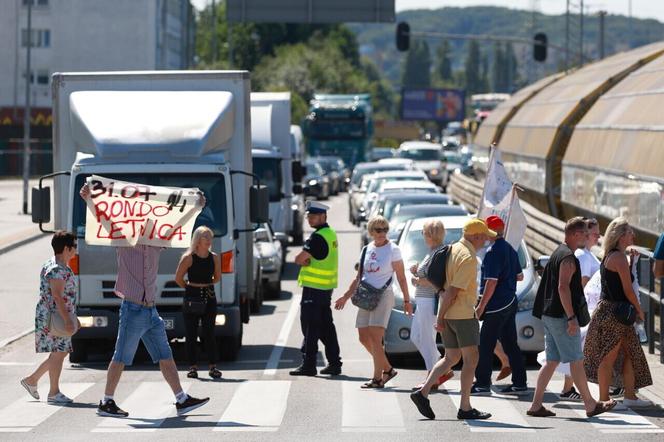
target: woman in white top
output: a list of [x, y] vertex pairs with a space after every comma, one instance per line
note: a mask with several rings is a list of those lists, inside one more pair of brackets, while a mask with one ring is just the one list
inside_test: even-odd
[[377, 216], [369, 220], [367, 229], [373, 240], [366, 248], [364, 260], [361, 264], [356, 277], [345, 294], [334, 303], [337, 310], [343, 309], [346, 303], [355, 292], [360, 280], [378, 289], [387, 286], [376, 308], [371, 310], [358, 309], [356, 321], [360, 341], [371, 355], [373, 360], [373, 377], [361, 388], [383, 388], [386, 383], [397, 375], [397, 371], [391, 367], [384, 351], [383, 342], [384, 335], [394, 303], [394, 294], [391, 287], [391, 281], [395, 273], [404, 297], [404, 310], [408, 316], [412, 315], [412, 310], [401, 252], [398, 246], [387, 239], [387, 234], [389, 230], [389, 223], [383, 216]]

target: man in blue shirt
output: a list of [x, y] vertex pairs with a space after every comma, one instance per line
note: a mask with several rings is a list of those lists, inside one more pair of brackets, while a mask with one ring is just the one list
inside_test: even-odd
[[654, 252], [654, 259], [655, 261], [653, 270], [655, 278], [664, 278], [664, 233], [662, 233], [659, 238], [656, 246]]
[[503, 237], [505, 226], [504, 222], [497, 216], [489, 216], [486, 221], [488, 228], [498, 233], [498, 237], [487, 252], [482, 262], [481, 287], [482, 298], [476, 309], [476, 316], [483, 321], [480, 334], [479, 359], [475, 374], [476, 381], [471, 390], [472, 394], [490, 394], [493, 355], [496, 344], [499, 338], [509, 359], [512, 370], [512, 385], [502, 388], [501, 393], [519, 393], [527, 391], [526, 371], [517, 341], [515, 317], [517, 311], [516, 286], [518, 281], [522, 280], [523, 276], [517, 253]]

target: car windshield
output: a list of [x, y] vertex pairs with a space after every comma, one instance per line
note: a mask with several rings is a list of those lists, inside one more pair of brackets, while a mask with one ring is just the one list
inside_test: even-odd
[[[387, 219], [390, 220], [395, 213], [397, 208], [408, 206], [428, 204], [447, 204], [450, 202], [446, 198], [424, 199], [413, 200], [409, 200], [405, 202], [398, 198], [386, 200], [385, 205], [383, 212], [383, 216]], [[434, 198], [433, 196], [428, 198]]]
[[[226, 193], [224, 176], [220, 174], [197, 174], [193, 173], [185, 174], [111, 174], [101, 173], [106, 178], [153, 186], [192, 188], [199, 188], [203, 193], [206, 199], [206, 205], [195, 221], [194, 229], [202, 225], [206, 226], [212, 229], [215, 236], [224, 236], [228, 231]], [[86, 221], [86, 208], [84, 200], [78, 196], [78, 192], [74, 194], [73, 209], [73, 225], [78, 237], [84, 237]], [[80, 189], [90, 175], [83, 174], [76, 176], [75, 188]]]
[[316, 119], [316, 120], [308, 122], [308, 134], [309, 138], [314, 139], [359, 139], [365, 137], [365, 125], [364, 120], [326, 120]]
[[266, 185], [268, 189], [270, 202], [275, 202], [281, 200], [282, 177], [280, 161], [279, 159], [271, 158], [253, 158], [253, 171], [259, 178], [262, 185]]
[[403, 150], [398, 152], [398, 157], [402, 158], [411, 159], [415, 161], [431, 161], [440, 159], [440, 151], [435, 149], [409, 149], [407, 150]]
[[430, 210], [419, 212], [415, 214], [411, 211], [407, 211], [395, 210], [391, 219], [390, 220], [390, 224], [397, 225], [411, 219], [438, 216], [460, 216], [467, 215], [467, 211], [461, 206], [442, 206], [442, 205]]
[[306, 174], [309, 175], [322, 175], [323, 171], [322, 170], [318, 164], [307, 164], [305, 165], [306, 169]]
[[396, 177], [391, 177], [377, 178], [371, 181], [368, 190], [369, 193], [378, 191], [383, 184], [387, 182], [404, 181], [415, 181], [424, 180], [424, 177], [420, 176], [400, 176]]
[[[424, 240], [421, 229], [410, 229], [406, 237], [399, 241], [399, 246], [402, 252], [402, 256], [405, 263], [416, 261], [419, 262], [430, 252]], [[462, 236], [462, 229], [446, 229], [444, 244], [450, 244], [459, 240]], [[527, 267], [527, 255], [523, 248], [523, 242], [517, 252], [521, 268], [524, 269]], [[482, 259], [486, 253], [487, 248], [483, 248], [477, 251], [478, 258]]]
[[452, 163], [461, 164], [463, 161], [462, 155], [457, 152], [451, 151], [445, 151], [444, 150], [443, 155], [447, 162]]
[[263, 228], [260, 228], [254, 232], [254, 237], [256, 242], [269, 242], [269, 235], [267, 230]]

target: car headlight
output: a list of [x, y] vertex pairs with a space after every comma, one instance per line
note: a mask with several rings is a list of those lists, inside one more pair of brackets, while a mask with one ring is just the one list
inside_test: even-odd
[[436, 176], [441, 172], [437, 169], [433, 169], [429, 171], [429, 174], [432, 176]]
[[317, 184], [318, 182], [317, 180], [313, 179], [311, 180], [309, 180], [308, 185], [313, 186]]
[[533, 309], [537, 291], [537, 284], [532, 284], [529, 289], [518, 301], [517, 309], [519, 312], [524, 311], [532, 310]]

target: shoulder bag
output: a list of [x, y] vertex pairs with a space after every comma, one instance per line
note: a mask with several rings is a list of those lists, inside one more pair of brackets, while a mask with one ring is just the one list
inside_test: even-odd
[[50, 312], [49, 324], [48, 326], [50, 334], [57, 337], [70, 337], [77, 332], [80, 326], [77, 316], [75, 312], [68, 312], [69, 319], [75, 324], [75, 328], [73, 332], [68, 332], [65, 327], [65, 321], [61, 314], [57, 310]]
[[351, 298], [352, 303], [359, 308], [370, 311], [374, 310], [379, 303], [386, 289], [391, 285], [392, 279], [391, 277], [382, 288], [376, 288], [366, 282], [362, 281], [363, 268], [367, 247], [365, 246], [362, 251], [360, 261], [360, 272], [359, 276], [360, 280], [354, 293]]

